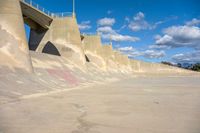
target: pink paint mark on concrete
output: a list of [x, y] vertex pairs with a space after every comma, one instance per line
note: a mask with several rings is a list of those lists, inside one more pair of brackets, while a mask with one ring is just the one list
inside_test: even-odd
[[78, 85], [79, 83], [78, 79], [70, 72], [67, 70], [53, 69], [47, 69], [47, 71], [50, 75], [60, 78], [64, 79], [66, 81], [71, 85]]

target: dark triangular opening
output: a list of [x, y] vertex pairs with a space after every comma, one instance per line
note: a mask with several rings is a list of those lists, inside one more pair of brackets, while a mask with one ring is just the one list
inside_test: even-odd
[[42, 51], [42, 53], [52, 54], [53, 55], [61, 56], [58, 50], [51, 42], [47, 42], [47, 43]]

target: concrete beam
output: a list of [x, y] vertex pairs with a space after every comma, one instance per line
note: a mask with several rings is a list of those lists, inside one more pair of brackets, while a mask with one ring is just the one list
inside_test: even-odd
[[[21, 8], [23, 16], [25, 16], [27, 19], [27, 17], [33, 21], [38, 24], [42, 27], [46, 29], [48, 29], [51, 24], [51, 23], [53, 20], [53, 18], [52, 18], [39, 10], [35, 8], [34, 7], [27, 4], [22, 1], [20, 1]], [[33, 25], [29, 25], [30, 27]]]

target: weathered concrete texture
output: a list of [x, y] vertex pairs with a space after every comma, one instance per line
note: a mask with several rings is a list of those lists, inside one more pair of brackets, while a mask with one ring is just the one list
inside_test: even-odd
[[85, 53], [89, 59], [91, 63], [93, 63], [97, 65], [99, 67], [104, 69], [102, 70], [115, 71], [121, 71], [125, 72], [129, 71], [130, 73], [131, 68], [129, 62], [129, 60], [127, 56], [121, 54], [121, 53], [113, 51], [112, 46], [113, 45], [102, 45], [101, 38], [99, 35], [84, 35], [82, 38], [82, 42], [84, 46], [84, 49]]
[[98, 35], [84, 35], [82, 39], [82, 43], [84, 47], [84, 51], [87, 57], [89, 58], [90, 62], [95, 64], [99, 67], [105, 70], [106, 68], [106, 63], [104, 59], [103, 59], [101, 54], [102, 48], [101, 37]]
[[[6, 98], [13, 99], [8, 103], [0, 104], [0, 132], [5, 133], [199, 133], [200, 129], [199, 122], [200, 124], [200, 85], [199, 78], [195, 77], [143, 77], [122, 79], [114, 83], [96, 84], [93, 86], [85, 88], [84, 87], [68, 89], [56, 93], [52, 93], [47, 90], [42, 95], [41, 93], [44, 89], [43, 87], [56, 91], [59, 87], [64, 88], [61, 84], [56, 84], [53, 86], [46, 83], [46, 86], [42, 86], [44, 83], [40, 86], [36, 86], [36, 82], [35, 80], [27, 84], [28, 81], [24, 80], [23, 81], [21, 75], [14, 87], [10, 87], [3, 93], [6, 94]], [[12, 97], [8, 97], [17, 93], [19, 97], [23, 97], [19, 100], [16, 100]], [[25, 92], [21, 90], [31, 91], [35, 92], [39, 93], [34, 95], [30, 92]], [[12, 82], [12, 78], [8, 78], [6, 82]], [[27, 89], [30, 85], [37, 87]], [[0, 82], [0, 90], [2, 87], [2, 79]], [[15, 91], [10, 88], [16, 89]], [[98, 77], [99, 75], [94, 76]]]
[[20, 5], [19, 0], [0, 0], [0, 37], [1, 35], [0, 44], [0, 54], [1, 58], [0, 59], [0, 63], [1, 65], [10, 67], [14, 69], [17, 68], [32, 72], [32, 67], [30, 58], [28, 50], [28, 46], [25, 34], [24, 24]]
[[[58, 51], [61, 56], [71, 59], [74, 62], [84, 65], [85, 63], [85, 56], [83, 51], [83, 47], [81, 43], [80, 30], [79, 32], [78, 25], [76, 19], [77, 18], [70, 17], [66, 17], [64, 18], [55, 18], [51, 24], [48, 30], [42, 29], [36, 29], [38, 30], [31, 29], [30, 38], [29, 44], [32, 49], [37, 51], [38, 52], [44, 52], [44, 48], [50, 44], [54, 46]], [[51, 50], [49, 50], [49, 51], [51, 55]], [[47, 50], [50, 48], [46, 47]]]
[[117, 63], [119, 68], [123, 71], [128, 72], [132, 71], [131, 68], [130, 61], [128, 57], [129, 56], [124, 55], [118, 51], [114, 51], [115, 60]]
[[103, 44], [101, 50], [99, 51], [101, 56], [102, 56], [106, 63], [107, 70], [110, 71], [115, 71], [119, 69], [117, 63], [115, 59], [115, 55], [113, 50], [112, 45], [108, 44]]
[[151, 63], [135, 60], [130, 60], [131, 65], [133, 72], [139, 73], [154, 74], [173, 74], [178, 73], [182, 74], [187, 73], [194, 73], [194, 72], [187, 70], [175, 67], [162, 64], [158, 63]]

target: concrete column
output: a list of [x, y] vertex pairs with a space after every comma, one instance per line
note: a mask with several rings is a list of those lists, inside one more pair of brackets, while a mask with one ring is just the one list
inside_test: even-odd
[[[52, 21], [51, 25], [48, 30], [44, 33], [41, 33], [34, 31], [31, 32], [30, 45], [31, 47], [34, 46], [38, 45], [37, 49], [35, 50], [38, 52], [42, 52], [47, 42], [51, 42], [58, 50], [61, 56], [72, 60], [73, 61], [78, 63], [79, 64], [85, 65], [86, 60], [85, 57], [82, 44], [81, 41], [80, 32], [78, 28], [78, 24], [77, 23], [76, 18], [71, 17], [68, 17], [64, 18], [56, 18]], [[36, 40], [39, 40], [39, 45], [37, 44]]]
[[33, 71], [30, 57], [26, 38], [24, 25], [21, 8], [20, 5], [19, 0], [0, 0], [0, 65], [13, 68], [13, 69], [17, 68], [31, 72]]
[[85, 53], [89, 58], [90, 62], [94, 63], [95, 64], [104, 70], [106, 69], [106, 62], [104, 58], [103, 59], [104, 55], [104, 54], [101, 41], [101, 37], [98, 35], [85, 35], [83, 39], [83, 44]]

